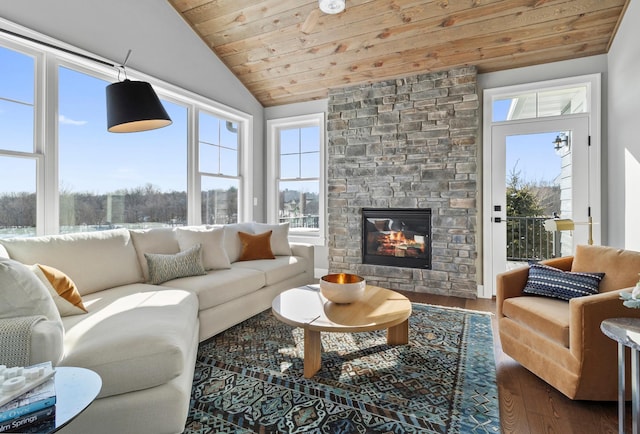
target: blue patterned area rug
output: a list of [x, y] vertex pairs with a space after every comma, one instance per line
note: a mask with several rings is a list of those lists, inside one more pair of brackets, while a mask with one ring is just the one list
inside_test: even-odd
[[500, 433], [500, 427], [491, 320], [488, 314], [414, 303], [410, 321], [410, 344], [400, 346], [386, 345], [386, 331], [354, 333], [322, 333], [322, 368], [312, 379], [303, 378], [303, 330], [279, 322], [268, 310], [200, 344], [189, 413], [184, 433], [342, 433]]

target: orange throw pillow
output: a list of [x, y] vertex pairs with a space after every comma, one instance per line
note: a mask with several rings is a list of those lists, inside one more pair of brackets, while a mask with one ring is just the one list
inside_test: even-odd
[[238, 261], [245, 261], [263, 259], [275, 259], [271, 247], [271, 239], [272, 231], [270, 231], [255, 235], [239, 231], [238, 233], [242, 246], [242, 251]]
[[80, 294], [74, 282], [63, 272], [53, 267], [39, 264], [34, 264], [32, 269], [36, 275], [45, 285], [52, 296], [61, 316], [67, 316], [88, 313], [84, 305]]

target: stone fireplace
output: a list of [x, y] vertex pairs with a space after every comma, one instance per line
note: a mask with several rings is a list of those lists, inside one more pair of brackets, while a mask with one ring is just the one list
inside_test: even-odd
[[362, 263], [399, 267], [429, 269], [431, 268], [431, 209], [366, 208], [362, 208]]
[[[477, 294], [476, 260], [477, 180], [479, 104], [476, 88], [476, 71], [474, 66], [329, 91], [328, 124], [328, 221], [329, 271], [360, 274], [372, 284], [394, 289], [475, 298]], [[407, 265], [368, 263], [364, 249], [363, 208], [431, 210], [429, 267], [415, 267]], [[414, 240], [394, 252], [401, 256], [404, 247], [414, 249], [418, 243]]]

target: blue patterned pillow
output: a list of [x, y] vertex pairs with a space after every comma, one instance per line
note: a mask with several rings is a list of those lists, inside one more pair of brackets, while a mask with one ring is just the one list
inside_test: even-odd
[[523, 292], [527, 294], [539, 295], [544, 296], [567, 300], [578, 297], [596, 294], [599, 292], [599, 284], [606, 273], [567, 272], [550, 266], [542, 264], [535, 263], [530, 265], [529, 273], [527, 282]]

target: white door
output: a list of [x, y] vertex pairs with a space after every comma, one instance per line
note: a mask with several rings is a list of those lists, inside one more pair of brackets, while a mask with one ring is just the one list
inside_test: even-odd
[[[589, 180], [591, 161], [589, 141], [589, 116], [582, 115], [559, 118], [512, 121], [502, 124], [494, 124], [491, 128], [490, 160], [491, 186], [484, 191], [490, 195], [491, 209], [485, 211], [485, 219], [490, 219], [490, 223], [485, 225], [485, 252], [490, 251], [485, 257], [485, 273], [491, 273], [485, 279], [485, 292], [495, 293], [495, 275], [515, 266], [526, 264], [528, 260], [535, 260], [572, 254], [575, 245], [588, 243], [588, 217], [593, 211], [591, 204], [592, 189]], [[571, 219], [575, 222], [575, 230], [549, 233], [542, 228], [542, 221], [553, 216], [558, 218]], [[526, 208], [536, 206], [535, 216], [527, 216]], [[592, 226], [594, 237], [599, 240], [599, 227]], [[549, 196], [552, 205], [542, 203]], [[532, 195], [538, 198], [531, 202]], [[507, 190], [511, 197], [507, 201]]]

